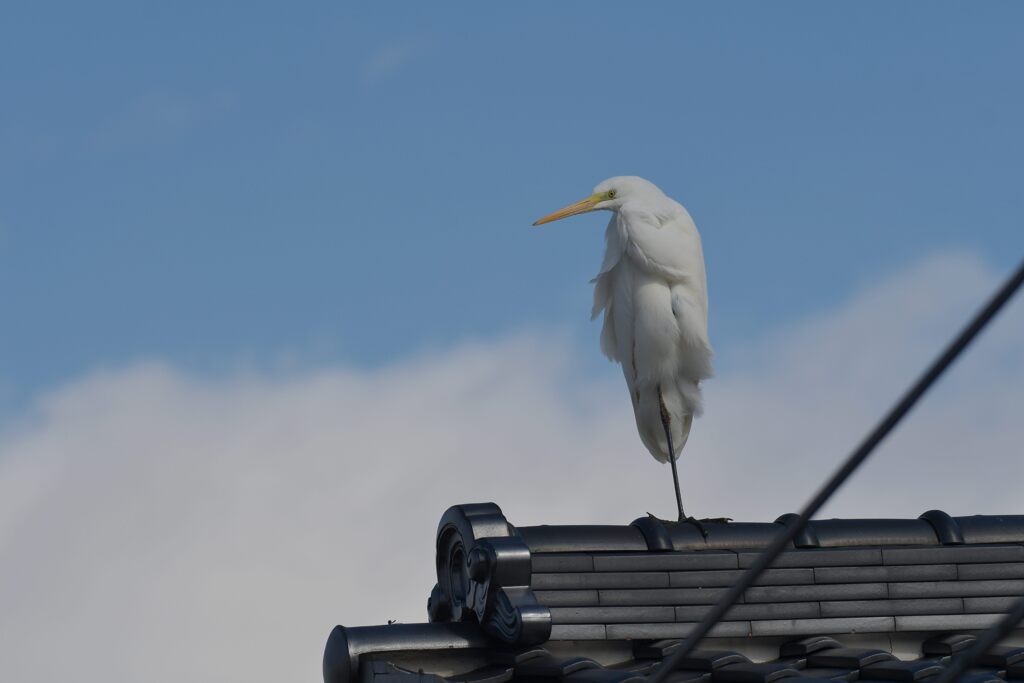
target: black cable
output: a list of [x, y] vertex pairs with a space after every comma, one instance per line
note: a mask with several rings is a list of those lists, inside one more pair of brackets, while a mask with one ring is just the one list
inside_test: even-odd
[[963, 654], [955, 657], [937, 678], [935, 683], [950, 683], [987, 651], [1000, 641], [1019, 624], [1024, 620], [1024, 598], [1019, 598], [1009, 612], [996, 624], [980, 634], [974, 644]]
[[682, 642], [647, 678], [648, 683], [662, 683], [684, 657], [688, 656], [715, 625], [804, 528], [810, 519], [895, 427], [916, 403], [1008, 301], [1024, 282], [1024, 261], [1017, 269], [882, 420], [849, 456], [843, 464], [805, 506], [801, 511], [797, 519], [776, 536], [766, 549], [759, 554], [754, 562], [728, 590]]

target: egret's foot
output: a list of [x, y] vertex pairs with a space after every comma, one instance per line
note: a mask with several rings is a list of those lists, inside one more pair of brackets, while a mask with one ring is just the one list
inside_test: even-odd
[[650, 518], [657, 522], [664, 524], [675, 524], [679, 523], [679, 520], [671, 519], [665, 519], [658, 517], [652, 513], [648, 512], [647, 514], [649, 518]]
[[695, 525], [701, 533], [704, 539], [707, 539], [709, 534], [703, 523], [704, 522], [709, 522], [732, 521], [728, 518], [710, 519], [699, 520], [691, 516], [684, 517], [680, 516], [677, 520], [669, 520], [660, 518], [648, 512], [648, 516], [658, 522], [665, 524], [676, 524], [689, 523]]
[[677, 523], [690, 523], [697, 527], [705, 540], [708, 538], [709, 534], [702, 522], [707, 520], [699, 520], [691, 516], [683, 518], [681, 516]]

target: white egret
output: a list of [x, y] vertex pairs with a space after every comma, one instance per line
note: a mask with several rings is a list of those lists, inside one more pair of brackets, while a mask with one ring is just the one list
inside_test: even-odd
[[600, 343], [603, 354], [621, 365], [630, 394], [640, 438], [656, 460], [671, 463], [679, 520], [694, 520], [684, 514], [676, 462], [689, 435], [693, 419], [702, 412], [701, 381], [712, 376], [712, 351], [707, 330], [708, 308], [705, 268], [699, 232], [686, 209], [644, 178], [625, 176], [608, 179], [597, 185], [590, 196], [534, 222], [534, 226], [599, 209], [613, 212], [605, 233], [606, 251], [595, 284], [592, 319], [604, 312]]

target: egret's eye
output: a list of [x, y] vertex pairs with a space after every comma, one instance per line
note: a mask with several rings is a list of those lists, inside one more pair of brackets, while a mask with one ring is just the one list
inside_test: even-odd
[[609, 190], [607, 194], [608, 199], [614, 199], [617, 193], [613, 190]]

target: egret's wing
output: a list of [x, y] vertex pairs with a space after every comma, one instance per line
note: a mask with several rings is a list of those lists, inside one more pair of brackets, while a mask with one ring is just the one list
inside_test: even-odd
[[[643, 310], [653, 316], [661, 315], [660, 311], [669, 312], [675, 318], [683, 349], [679, 355], [673, 358], [679, 371], [692, 378], [710, 377], [711, 348], [707, 333], [708, 305], [705, 270], [699, 233], [688, 213], [677, 204], [678, 209], [667, 218], [661, 218], [647, 211], [625, 208], [618, 213], [617, 224], [620, 237], [625, 244], [625, 258], [641, 271], [665, 284], [669, 290], [668, 307], [654, 301]], [[655, 325], [652, 329], [663, 329]]]
[[692, 220], [681, 206], [679, 214], [667, 220], [663, 220], [645, 211], [628, 210], [624, 209], [617, 214], [617, 231], [625, 245], [624, 252], [648, 273], [662, 277], [672, 283], [676, 282], [697, 284], [701, 290], [705, 289], [705, 272], [700, 237]]
[[[660, 220], [652, 214], [641, 211], [620, 211], [618, 218], [618, 230], [625, 245], [624, 254], [645, 273], [665, 280], [672, 291], [672, 310], [679, 321], [684, 336], [693, 335], [691, 341], [709, 346], [706, 332], [708, 307], [705, 269], [700, 236], [689, 214], [679, 205], [679, 213], [667, 220]], [[693, 321], [701, 321], [700, 325], [693, 325]]]

